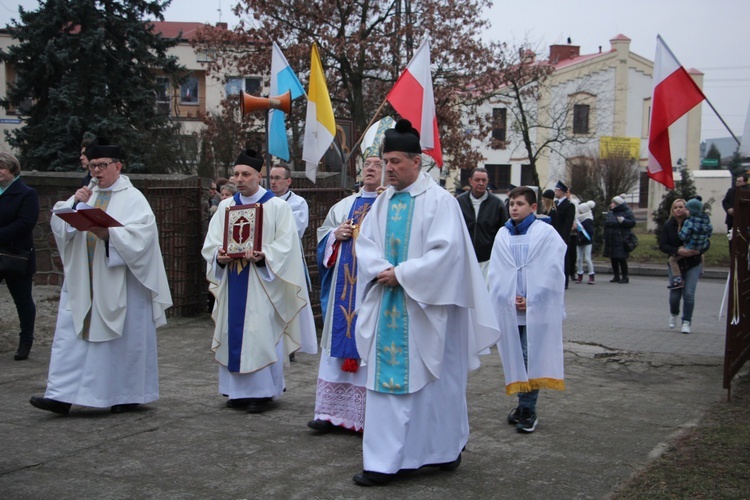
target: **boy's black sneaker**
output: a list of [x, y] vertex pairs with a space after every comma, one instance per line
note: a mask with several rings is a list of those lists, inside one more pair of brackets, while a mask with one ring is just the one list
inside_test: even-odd
[[516, 425], [516, 429], [520, 432], [530, 433], [534, 431], [538, 422], [536, 412], [528, 408], [521, 409], [521, 414]]
[[517, 407], [516, 407], [509, 413], [506, 420], [509, 425], [517, 425], [521, 416], [521, 409]]

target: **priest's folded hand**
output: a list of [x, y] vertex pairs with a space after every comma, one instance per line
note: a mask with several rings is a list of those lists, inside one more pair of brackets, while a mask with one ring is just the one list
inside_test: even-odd
[[399, 283], [396, 277], [394, 267], [392, 267], [380, 272], [377, 276], [377, 282], [383, 285], [392, 287], [399, 286]]

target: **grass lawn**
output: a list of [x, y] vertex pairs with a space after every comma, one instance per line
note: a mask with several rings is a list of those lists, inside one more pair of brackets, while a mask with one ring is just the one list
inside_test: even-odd
[[750, 380], [746, 374], [733, 383], [732, 400], [717, 402], [699, 425], [681, 437], [660, 457], [617, 488], [611, 498], [618, 500], [627, 499], [682, 499], [686, 498], [709, 499], [715, 498], [738, 499], [750, 498]]

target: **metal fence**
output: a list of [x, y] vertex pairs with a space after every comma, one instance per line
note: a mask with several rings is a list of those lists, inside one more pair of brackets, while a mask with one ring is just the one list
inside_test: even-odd
[[147, 179], [138, 186], [149, 202], [157, 220], [161, 250], [174, 304], [167, 312], [169, 316], [194, 316], [206, 310], [207, 298], [207, 286], [205, 276], [205, 262], [200, 254], [205, 235], [207, 222], [207, 214], [204, 189], [205, 180], [197, 177], [181, 181], [165, 183], [159, 180]]

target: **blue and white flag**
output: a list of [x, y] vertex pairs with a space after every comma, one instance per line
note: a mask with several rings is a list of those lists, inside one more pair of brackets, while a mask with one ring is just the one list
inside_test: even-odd
[[[270, 96], [278, 96], [290, 90], [292, 100], [304, 95], [304, 90], [296, 75], [290, 66], [278, 45], [274, 41], [272, 55], [270, 89]], [[273, 109], [269, 113], [269, 124], [268, 149], [271, 154], [288, 162], [290, 157], [284, 111]]]

